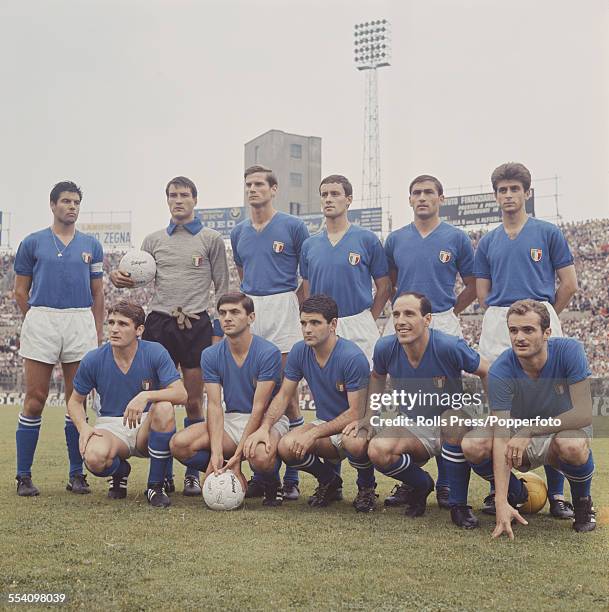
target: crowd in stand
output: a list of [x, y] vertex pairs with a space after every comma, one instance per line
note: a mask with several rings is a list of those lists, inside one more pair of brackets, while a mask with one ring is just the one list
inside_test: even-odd
[[[561, 316], [564, 334], [577, 338], [584, 342], [594, 376], [609, 377], [609, 219], [569, 223], [560, 225], [574, 256], [579, 285], [579, 290], [568, 306], [568, 311]], [[0, 255], [0, 387], [19, 383], [22, 365], [18, 353], [21, 317], [12, 293], [14, 275], [12, 271], [14, 256], [6, 253]], [[149, 302], [153, 289], [153, 284], [133, 290], [116, 289], [109, 281], [108, 272], [117, 268], [122, 254], [108, 253], [104, 259], [104, 288], [106, 303], [109, 304], [126, 297], [145, 306]], [[480, 335], [481, 319], [479, 303], [475, 302], [467, 309], [462, 317], [462, 326], [465, 338], [476, 349]], [[230, 288], [235, 291], [240, 285], [231, 250], [227, 246], [230, 270]], [[485, 230], [468, 232], [475, 248]]]

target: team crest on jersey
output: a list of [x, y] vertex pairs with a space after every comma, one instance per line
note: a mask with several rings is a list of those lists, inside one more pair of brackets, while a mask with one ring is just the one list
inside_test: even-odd
[[542, 258], [542, 249], [532, 248], [530, 249], [530, 253], [531, 259], [535, 262], [539, 262]]
[[274, 241], [273, 244], [273, 251], [278, 254], [283, 252], [285, 247], [284, 243], [280, 241]]
[[442, 376], [437, 376], [432, 378], [433, 384], [435, 388], [442, 389], [444, 386], [446, 381], [446, 377]]
[[341, 392], [341, 393], [345, 391], [345, 386], [343, 382], [338, 382], [337, 381], [336, 386], [337, 391]]
[[442, 250], [439, 253], [439, 259], [443, 264], [447, 263], [451, 260], [452, 256], [451, 252]]
[[152, 389], [152, 381], [148, 379], [143, 379], [142, 382], [141, 386], [143, 391], [148, 391]]
[[359, 253], [351, 252], [349, 254], [349, 259], [348, 257], [349, 263], [353, 266], [355, 266], [359, 264], [361, 260], [361, 256]]
[[200, 255], [193, 255], [192, 258], [192, 262], [194, 267], [198, 268], [202, 265], [203, 259], [204, 258]]
[[92, 261], [92, 254], [87, 252], [82, 252], [81, 256], [84, 263], [86, 264], [90, 264]]
[[555, 392], [559, 395], [563, 395], [565, 392], [566, 391], [565, 386], [564, 384], [559, 383], [554, 386]]

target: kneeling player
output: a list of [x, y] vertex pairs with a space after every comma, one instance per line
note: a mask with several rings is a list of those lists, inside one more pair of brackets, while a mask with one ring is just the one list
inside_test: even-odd
[[[145, 313], [139, 305], [122, 301], [110, 308], [108, 321], [110, 342], [88, 353], [81, 362], [74, 380], [74, 389], [68, 404], [68, 413], [80, 433], [79, 444], [81, 454], [89, 471], [98, 477], [111, 477], [108, 498], [117, 499], [126, 498], [127, 480], [131, 467], [127, 460], [131, 456], [150, 457], [147, 498], [152, 507], [165, 507], [170, 505], [170, 500], [163, 487], [166, 466], [170, 457], [169, 442], [175, 431], [175, 417], [173, 405], [186, 402], [186, 392], [171, 357], [165, 348], [158, 343], [139, 340], [144, 328]], [[85, 421], [84, 398], [94, 389], [99, 393], [101, 408], [94, 428]]]
[[[285, 412], [290, 398], [295, 393], [299, 381], [304, 377], [310, 387], [316, 408], [316, 420], [292, 430], [279, 441], [279, 452], [281, 458], [287, 465], [309, 473], [316, 477], [319, 484], [308, 503], [315, 507], [323, 507], [338, 499], [342, 485], [342, 478], [336, 474], [332, 463], [345, 458], [341, 432], [347, 424], [362, 415], [364, 406], [369, 375], [369, 365], [366, 356], [354, 343], [336, 336], [338, 309], [335, 301], [326, 295], [315, 295], [304, 300], [300, 309], [300, 318], [304, 341], [296, 343], [288, 355], [281, 389], [272, 402], [258, 430], [247, 439], [245, 447], [247, 457], [258, 444], [268, 444], [272, 426]], [[358, 497], [374, 495], [375, 482], [372, 464], [354, 466], [358, 471]]]
[[[460, 527], [475, 528], [479, 524], [467, 503], [469, 468], [458, 445], [451, 439], [441, 443], [441, 417], [447, 415], [446, 408], [458, 399], [463, 401], [461, 375], [463, 370], [477, 375], [485, 382], [487, 364], [463, 339], [430, 328], [432, 318], [430, 302], [424, 295], [416, 292], [407, 292], [397, 297], [393, 306], [393, 318], [396, 334], [381, 338], [376, 344], [373, 359], [374, 365], [369, 390], [369, 399], [380, 398], [385, 389], [386, 375], [390, 375], [393, 390], [408, 391], [408, 404], [402, 415], [410, 420], [405, 426], [379, 423], [379, 431], [368, 443], [367, 456], [381, 473], [401, 481], [407, 488], [406, 515], [414, 518], [425, 514], [427, 496], [434, 490], [434, 482], [430, 475], [420, 467], [432, 457], [440, 455], [445, 459], [450, 491], [449, 500], [452, 521]], [[350, 444], [362, 426], [370, 430], [377, 425], [376, 420], [370, 419], [372, 403], [363, 422], [351, 423], [345, 430], [345, 445]]]
[[[171, 442], [172, 455], [186, 466], [209, 473], [232, 469], [246, 488], [246, 483], [241, 471], [244, 444], [247, 437], [258, 428], [271, 399], [281, 381], [281, 352], [273, 343], [251, 333], [251, 327], [255, 318], [253, 300], [239, 291], [223, 295], [217, 302], [217, 311], [225, 339], [204, 350], [201, 356], [201, 368], [207, 391], [207, 422], [191, 425], [174, 436]], [[288, 417], [282, 417], [273, 427], [266, 445], [257, 445], [248, 457], [252, 468], [263, 477], [264, 495], [263, 505], [276, 506], [282, 503], [281, 483], [278, 479], [275, 467], [279, 438], [289, 430]], [[222, 408], [222, 390], [226, 407], [226, 414]], [[224, 457], [229, 459], [224, 469]]]
[[489, 372], [489, 403], [494, 417], [511, 420], [530, 420], [528, 425], [514, 429], [515, 422], [495, 426], [492, 436], [482, 436], [473, 432], [462, 440], [463, 451], [473, 469], [484, 478], [495, 482], [496, 527], [492, 537], [499, 537], [504, 531], [513, 539], [512, 519], [527, 524], [514, 506], [527, 499], [526, 486], [511, 473], [512, 466], [524, 472], [543, 465], [552, 465], [565, 475], [570, 484], [574, 509], [573, 528], [579, 532], [592, 531], [596, 525], [591, 496], [591, 484], [594, 466], [590, 445], [592, 404], [589, 382], [590, 371], [582, 345], [573, 338], [551, 338], [550, 315], [544, 303], [531, 300], [521, 300], [514, 303], [507, 312], [507, 322], [512, 348], [503, 352], [492, 365]]

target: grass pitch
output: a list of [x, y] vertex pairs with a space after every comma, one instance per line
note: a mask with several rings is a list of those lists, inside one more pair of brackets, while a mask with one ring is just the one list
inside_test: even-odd
[[[259, 500], [248, 500], [244, 508], [229, 514], [207, 511], [202, 500], [174, 495], [170, 510], [149, 508], [144, 496], [148, 462], [134, 459], [127, 500], [107, 500], [105, 480], [90, 476], [92, 495], [76, 496], [65, 491], [67, 460], [63, 431], [63, 409], [46, 407], [34, 468], [34, 481], [42, 491], [38, 498], [17, 498], [14, 485], [15, 461], [14, 434], [18, 408], [4, 407], [0, 409], [0, 512], [2, 560], [0, 609], [29, 608], [23, 604], [8, 604], [8, 593], [66, 593], [68, 609], [107, 610], [194, 610], [377, 609], [402, 610], [565, 609], [608, 610], [609, 601], [609, 439], [594, 440], [593, 447], [597, 464], [593, 492], [599, 525], [592, 534], [575, 534], [569, 522], [550, 519], [547, 506], [531, 519], [528, 527], [517, 527], [516, 540], [491, 541], [492, 519], [477, 512], [483, 528], [469, 533], [452, 526], [448, 513], [437, 508], [434, 495], [426, 516], [414, 520], [404, 517], [400, 509], [383, 510], [382, 501], [396, 482], [379, 475], [377, 512], [371, 515], [356, 514], [350, 504], [355, 492], [355, 472], [344, 462], [345, 500], [326, 509], [310, 509], [305, 502], [316, 482], [308, 474], [301, 478], [302, 499], [276, 508], [262, 508]], [[473, 474], [469, 500], [477, 510], [488, 486]], [[181, 481], [183, 467], [176, 465], [177, 481]], [[435, 475], [435, 463], [430, 461], [430, 472]]]

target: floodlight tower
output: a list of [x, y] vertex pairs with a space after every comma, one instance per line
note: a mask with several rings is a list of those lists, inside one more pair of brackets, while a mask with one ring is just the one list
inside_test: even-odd
[[377, 69], [390, 65], [390, 25], [387, 20], [383, 19], [361, 23], [354, 26], [354, 57], [356, 68], [361, 71], [365, 71], [364, 132], [361, 197], [369, 207], [378, 207], [382, 206], [381, 197], [381, 179], [379, 125], [378, 94], [378, 86]]

